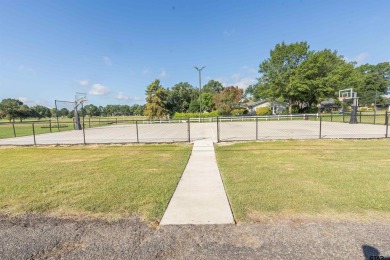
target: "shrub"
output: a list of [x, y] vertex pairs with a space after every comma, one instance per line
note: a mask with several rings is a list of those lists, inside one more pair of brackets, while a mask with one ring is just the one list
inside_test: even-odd
[[[173, 114], [172, 118], [175, 119], [192, 118], [197, 118], [199, 117], [199, 113], [181, 113], [177, 112]], [[219, 115], [218, 111], [212, 111], [208, 113], [202, 113], [201, 116], [203, 118], [216, 117], [220, 116]]]
[[256, 115], [261, 116], [267, 115], [271, 115], [272, 113], [271, 108], [269, 107], [258, 107], [260, 108], [256, 109]]
[[239, 116], [244, 114], [245, 113], [245, 109], [234, 109], [231, 111], [231, 115], [235, 116]]

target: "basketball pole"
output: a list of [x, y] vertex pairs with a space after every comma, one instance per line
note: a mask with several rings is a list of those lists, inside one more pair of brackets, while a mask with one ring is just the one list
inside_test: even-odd
[[348, 123], [352, 124], [356, 124], [358, 123], [357, 116], [358, 101], [357, 92], [353, 92], [352, 96], [353, 100], [352, 109], [350, 118], [350, 122]]

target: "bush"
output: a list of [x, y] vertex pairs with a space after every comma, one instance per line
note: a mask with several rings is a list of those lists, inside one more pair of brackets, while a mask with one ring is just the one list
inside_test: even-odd
[[256, 115], [261, 116], [267, 115], [271, 115], [272, 113], [271, 108], [269, 107], [259, 107], [256, 111]]
[[[173, 114], [172, 118], [175, 119], [192, 118], [197, 118], [199, 117], [199, 113], [181, 113], [177, 112]], [[219, 115], [218, 111], [212, 111], [208, 113], [202, 113], [201, 116], [203, 118], [216, 117], [220, 116]]]
[[231, 115], [236, 116], [240, 116], [244, 114], [246, 110], [244, 109], [234, 109], [231, 111]]

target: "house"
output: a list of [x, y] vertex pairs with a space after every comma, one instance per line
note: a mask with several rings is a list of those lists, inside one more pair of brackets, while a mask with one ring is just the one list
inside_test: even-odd
[[336, 104], [335, 100], [332, 98], [328, 98], [330, 99], [321, 102], [320, 107], [320, 111], [327, 111], [325, 112], [331, 111], [339, 110], [340, 106], [339, 104]]
[[283, 112], [284, 110], [288, 108], [288, 104], [284, 102], [275, 101], [261, 100], [262, 101], [242, 103], [244, 104], [241, 105], [246, 108], [248, 112], [248, 115], [254, 115], [256, 114], [256, 110], [261, 107], [270, 107], [272, 112], [272, 114], [279, 114]]

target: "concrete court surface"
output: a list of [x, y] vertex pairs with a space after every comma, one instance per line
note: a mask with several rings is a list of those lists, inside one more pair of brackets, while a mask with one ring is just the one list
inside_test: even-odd
[[192, 153], [183, 174], [167, 208], [159, 225], [195, 224], [233, 224], [234, 220], [216, 161], [212, 139], [195, 140]]
[[[279, 121], [258, 121], [257, 139], [261, 140], [284, 139], [317, 139], [320, 135], [320, 121], [293, 120]], [[142, 143], [155, 142], [184, 142], [188, 141], [188, 125], [185, 121], [181, 123], [143, 124], [138, 124], [138, 141]], [[381, 138], [385, 137], [386, 131], [386, 125], [359, 124], [353, 125], [347, 123], [329, 122], [322, 122], [321, 133], [321, 138]], [[90, 144], [103, 143], [133, 143], [137, 142], [137, 133], [135, 125], [112, 125], [100, 127], [85, 129], [86, 143]], [[220, 141], [256, 140], [256, 121], [246, 122], [237, 121], [229, 122], [224, 121], [219, 124], [219, 130]], [[52, 133], [36, 135], [36, 143], [39, 145], [58, 144], [83, 144], [83, 135], [82, 131], [73, 130], [56, 133]], [[211, 123], [190, 123], [190, 131], [191, 141], [210, 138], [215, 142], [217, 141], [217, 122]], [[33, 135], [21, 137], [0, 139], [0, 145], [34, 145]]]

